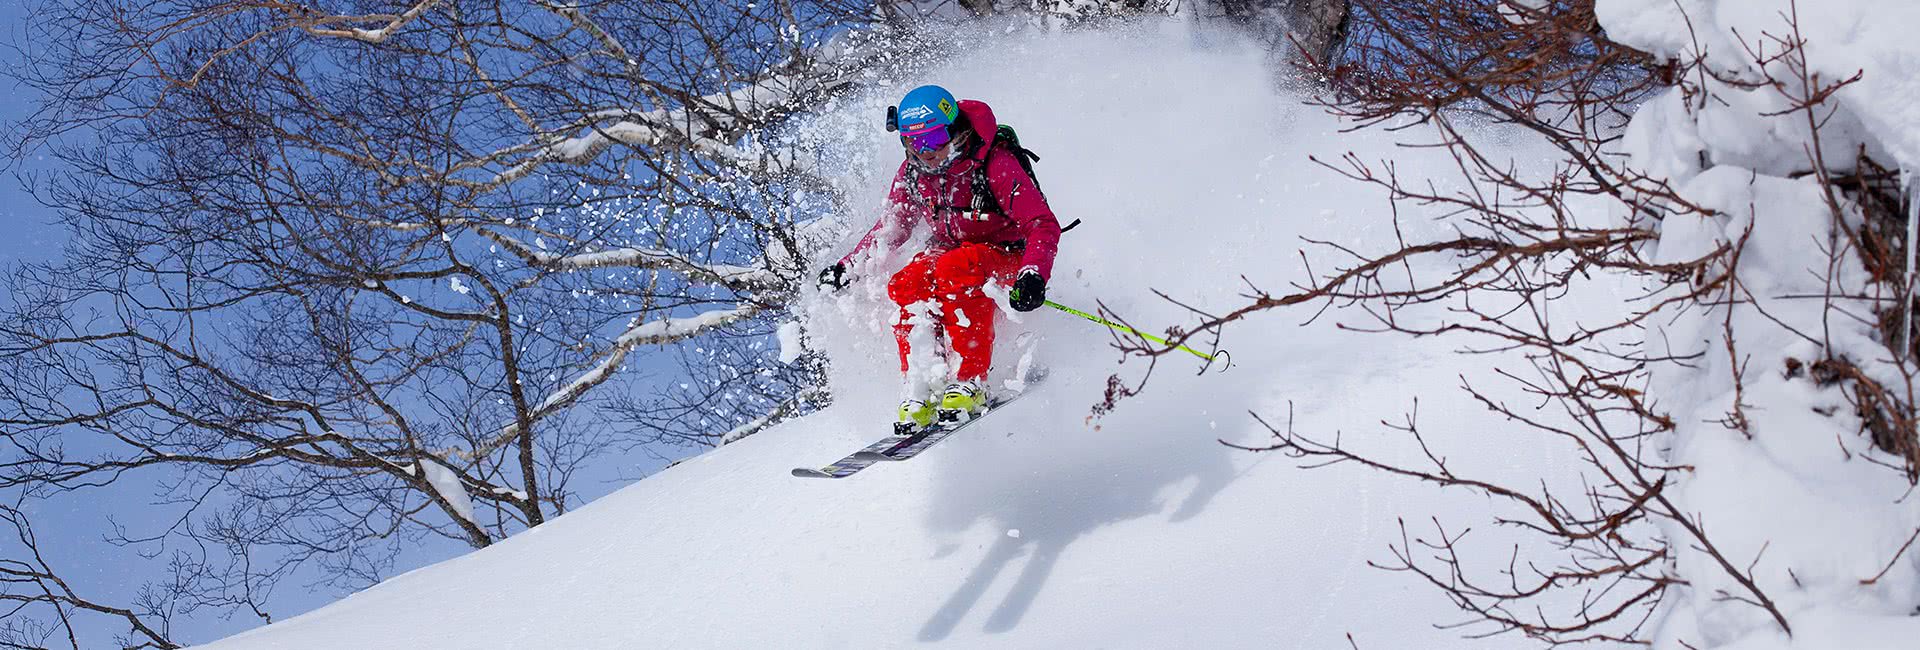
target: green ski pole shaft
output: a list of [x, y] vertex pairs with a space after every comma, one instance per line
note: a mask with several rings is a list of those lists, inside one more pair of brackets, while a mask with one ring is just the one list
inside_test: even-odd
[[[1074, 309], [1049, 300], [1043, 304], [1066, 313], [1077, 316], [1101, 325], [1142, 338], [1163, 345], [1170, 344], [1166, 339], [1150, 334], [1143, 333], [1123, 325], [1112, 322], [1093, 314]], [[1182, 344], [1174, 348], [1193, 354], [1208, 361], [1215, 361], [1216, 357], [1197, 351]]]

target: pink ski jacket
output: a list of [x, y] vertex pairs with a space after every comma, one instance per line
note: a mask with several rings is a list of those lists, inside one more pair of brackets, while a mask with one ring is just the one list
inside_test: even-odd
[[[903, 162], [892, 185], [885, 211], [866, 235], [841, 262], [846, 265], [877, 242], [891, 249], [905, 243], [917, 225], [926, 224], [932, 231], [931, 247], [935, 250], [951, 249], [962, 243], [1024, 243], [1020, 270], [1033, 269], [1044, 279], [1049, 279], [1062, 229], [1038, 187], [1008, 149], [986, 146], [993, 141], [998, 124], [988, 104], [974, 100], [961, 100], [958, 107], [970, 122], [979, 144], [977, 150], [940, 171], [921, 170], [911, 158]], [[986, 168], [988, 185], [1003, 213], [975, 211], [973, 175], [981, 164]]]

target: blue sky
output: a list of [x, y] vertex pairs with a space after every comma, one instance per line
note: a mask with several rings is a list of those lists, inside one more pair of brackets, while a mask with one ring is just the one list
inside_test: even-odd
[[[5, 226], [0, 232], [0, 262], [50, 258], [64, 239], [61, 229], [55, 225], [52, 211], [36, 203], [23, 188], [17, 176], [24, 169], [34, 169], [35, 159], [8, 164], [6, 177], [0, 179], [0, 220]], [[20, 2], [0, 2], [0, 23], [7, 26], [7, 42], [11, 46], [0, 51], [5, 63], [10, 69], [20, 63], [18, 53], [13, 49], [22, 45], [25, 8]], [[0, 117], [11, 124], [31, 112], [33, 98], [25, 89], [15, 86], [9, 79], [7, 92], [0, 96]]]
[[[123, 485], [60, 496], [26, 505], [47, 560], [81, 595], [112, 606], [127, 606], [146, 582], [164, 577], [164, 562], [144, 559], [133, 548], [117, 547], [104, 539], [114, 522], [128, 527], [130, 534], [143, 534], [164, 527], [177, 512], [151, 506], [155, 475]], [[0, 178], [0, 266], [4, 270], [19, 263], [55, 260], [68, 237], [54, 209], [42, 205], [28, 192], [25, 175], [49, 169], [44, 152], [37, 152], [23, 160], [6, 160]], [[32, 42], [25, 42], [27, 6], [20, 2], [0, 2], [0, 25], [6, 25], [6, 46], [0, 49], [0, 64], [13, 68], [23, 65], [20, 49], [32, 49]], [[258, 622], [237, 616], [227, 621], [214, 617], [176, 620], [174, 640], [205, 641], [255, 626]], [[37, 98], [33, 91], [7, 78], [5, 93], [0, 93], [0, 119], [10, 126], [32, 113]], [[124, 626], [104, 626], [105, 619], [91, 618], [80, 639], [83, 647], [103, 647], [117, 634], [125, 632]], [[331, 594], [302, 592], [293, 598], [302, 611], [332, 600]], [[0, 305], [11, 301], [7, 287], [0, 282]]]
[[[159, 513], [145, 506], [151, 494], [143, 489], [116, 488], [69, 495], [27, 505], [48, 561], [84, 595], [117, 605], [127, 604], [144, 582], [160, 574], [130, 549], [112, 546], [103, 539], [110, 520], [133, 526], [157, 523]], [[56, 259], [67, 237], [53, 210], [37, 202], [26, 189], [24, 174], [46, 169], [45, 155], [37, 154], [22, 160], [8, 160], [0, 183], [0, 269], [22, 262]], [[33, 43], [24, 42], [27, 7], [19, 2], [0, 2], [0, 24], [6, 25], [7, 47], [0, 49], [1, 64], [14, 68], [22, 64], [19, 49], [32, 49]], [[7, 79], [7, 92], [0, 94], [0, 119], [10, 125], [32, 113], [36, 95]], [[243, 621], [214, 621], [183, 626], [187, 638], [203, 638], [244, 627]], [[82, 644], [102, 645], [122, 629], [85, 629]], [[11, 299], [4, 284], [0, 284], [0, 305]]]

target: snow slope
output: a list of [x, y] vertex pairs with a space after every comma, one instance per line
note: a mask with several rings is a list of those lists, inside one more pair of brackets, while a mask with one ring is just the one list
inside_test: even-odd
[[[1297, 426], [1398, 455], [1417, 451], [1384, 437], [1381, 419], [1398, 419], [1420, 394], [1419, 419], [1443, 453], [1462, 453], [1455, 467], [1510, 477], [1551, 476], [1576, 464], [1517, 443], [1453, 389], [1462, 379], [1448, 343], [1363, 335], [1334, 328], [1341, 311], [1307, 325], [1309, 310], [1273, 315], [1231, 331], [1232, 369], [1196, 376], [1194, 358], [1164, 358], [1146, 391], [1103, 420], [1087, 417], [1115, 371], [1137, 379], [1146, 364], [1119, 360], [1103, 330], [1059, 313], [1037, 312], [1003, 323], [1003, 368], [1025, 355], [1053, 372], [1036, 393], [910, 463], [882, 465], [840, 482], [792, 478], [790, 467], [828, 463], [886, 431], [897, 382], [878, 282], [870, 279], [841, 296], [815, 298], [802, 309], [810, 339], [834, 358], [835, 406], [685, 462], [496, 546], [400, 576], [324, 608], [207, 646], [211, 648], [405, 648], [967, 647], [1348, 648], [1348, 633], [1363, 648], [1498, 648], [1519, 644], [1516, 638], [1469, 640], [1430, 625], [1462, 618], [1440, 596], [1406, 576], [1367, 568], [1400, 539], [1397, 514], [1482, 521], [1490, 505], [1352, 469], [1299, 470], [1285, 457], [1231, 450], [1216, 440], [1256, 444], [1269, 437], [1248, 411]], [[1270, 67], [1232, 40], [1170, 25], [1127, 33], [1082, 33], [1001, 41], [934, 74], [836, 109], [806, 132], [813, 145], [846, 163], [853, 195], [876, 206], [899, 153], [878, 126], [881, 105], [900, 89], [932, 80], [988, 102], [1043, 156], [1039, 176], [1060, 215], [1088, 222], [1065, 237], [1051, 298], [1088, 310], [1100, 301], [1150, 329], [1182, 321], [1182, 311], [1149, 292], [1156, 288], [1206, 309], [1235, 305], [1247, 280], [1276, 291], [1307, 277], [1295, 252], [1306, 235], [1369, 251], [1393, 243], [1385, 200], [1308, 162], [1307, 154], [1397, 158], [1401, 175], [1451, 176], [1436, 151], [1395, 149], [1384, 136], [1337, 133], [1338, 124], [1270, 85]], [[835, 225], [836, 245], [844, 248], [873, 215], [862, 211]]]

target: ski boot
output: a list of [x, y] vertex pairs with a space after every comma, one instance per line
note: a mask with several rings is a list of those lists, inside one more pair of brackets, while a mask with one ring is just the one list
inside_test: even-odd
[[940, 404], [937, 410], [939, 419], [943, 423], [963, 423], [985, 411], [988, 403], [987, 392], [983, 382], [968, 380], [949, 383], [941, 393]]
[[894, 426], [894, 434], [900, 436], [910, 436], [920, 433], [932, 425], [936, 418], [936, 408], [924, 398], [907, 398], [900, 403], [897, 420]]

